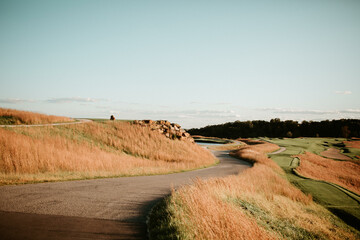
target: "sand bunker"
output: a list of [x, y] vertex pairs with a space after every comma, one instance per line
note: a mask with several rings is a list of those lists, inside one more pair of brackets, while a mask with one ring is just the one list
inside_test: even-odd
[[345, 143], [347, 147], [356, 148], [360, 149], [360, 141], [344, 141], [344, 145]]
[[334, 148], [331, 148], [327, 149], [327, 150], [320, 153], [322, 156], [333, 159], [344, 160], [351, 160], [351, 158], [340, 153], [340, 150]]

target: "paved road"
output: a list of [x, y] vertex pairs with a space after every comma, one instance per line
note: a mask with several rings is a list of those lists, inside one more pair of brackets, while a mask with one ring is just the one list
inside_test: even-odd
[[196, 177], [202, 178], [219, 177], [236, 174], [250, 167], [249, 163], [230, 157], [227, 151], [218, 151], [213, 153], [220, 159], [220, 163], [216, 166], [189, 172], [165, 175], [118, 178], [34, 184], [0, 187], [0, 239], [146, 239], [146, 216], [153, 205], [159, 200], [170, 193], [172, 187], [176, 187], [189, 183]]
[[274, 152], [270, 153], [267, 154], [269, 155], [273, 155], [281, 153], [285, 151], [287, 149], [284, 147], [280, 147], [280, 149]]

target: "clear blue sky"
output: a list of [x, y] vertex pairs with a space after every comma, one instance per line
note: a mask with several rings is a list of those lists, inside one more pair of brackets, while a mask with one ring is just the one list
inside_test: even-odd
[[360, 0], [305, 0], [193, 1], [150, 1], [50, 0], [38, 1], [0, 0], [0, 107], [12, 108], [73, 117], [91, 117], [108, 118], [111, 114], [120, 119], [167, 119], [181, 124], [186, 128], [238, 120], [270, 119], [277, 117], [281, 119], [310, 120], [349, 118], [360, 118]]

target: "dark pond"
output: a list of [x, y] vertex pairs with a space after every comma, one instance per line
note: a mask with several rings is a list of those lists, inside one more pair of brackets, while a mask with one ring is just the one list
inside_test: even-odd
[[203, 146], [212, 146], [223, 145], [223, 143], [216, 143], [202, 142], [198, 142], [196, 141], [197, 144]]

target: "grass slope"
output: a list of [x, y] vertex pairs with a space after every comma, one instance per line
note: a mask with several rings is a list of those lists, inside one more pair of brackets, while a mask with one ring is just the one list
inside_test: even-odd
[[[294, 139], [265, 139], [282, 147], [286, 147], [286, 151], [276, 155], [271, 155], [271, 159], [275, 161], [284, 170], [289, 181], [298, 187], [304, 192], [312, 195], [314, 200], [328, 209], [338, 216], [348, 224], [360, 230], [360, 200], [354, 195], [333, 184], [330, 184], [326, 182], [305, 178], [295, 173], [294, 169], [298, 167], [298, 159], [292, 156], [303, 154], [307, 151], [315, 154], [319, 154], [330, 147], [340, 149], [344, 151], [342, 143], [344, 139], [312, 138], [296, 138]], [[347, 153], [346, 155], [351, 156], [352, 154]]]
[[320, 205], [314, 203], [310, 195], [306, 195], [288, 182], [282, 169], [263, 153], [275, 151], [279, 147], [273, 144], [247, 140], [248, 145], [241, 148], [231, 155], [253, 162], [255, 166], [237, 176], [231, 176], [224, 178], [216, 178], [208, 180], [197, 180], [191, 185], [183, 187], [172, 193], [170, 197], [166, 199], [154, 208], [149, 218], [149, 227], [150, 239], [355, 239], [360, 237], [358, 232], [350, 228]]
[[350, 190], [354, 192], [360, 196], [360, 161], [338, 161], [322, 157], [315, 154], [309, 152], [305, 152], [305, 154], [293, 156], [300, 159], [300, 165], [296, 169], [297, 172], [302, 175], [309, 178], [330, 182], [341, 186]]
[[100, 121], [71, 125], [36, 127], [29, 128], [23, 127], [0, 129], [0, 184], [6, 184], [91, 178], [159, 174], [163, 174], [200, 168], [215, 164], [216, 160], [210, 152], [188, 141], [169, 140], [163, 135], [148, 128], [121, 121]]
[[0, 125], [9, 125], [30, 124], [44, 124], [51, 123], [68, 122], [72, 122], [73, 120], [67, 117], [63, 117], [50, 115], [41, 114], [27, 111], [21, 111], [12, 109], [0, 108]]

